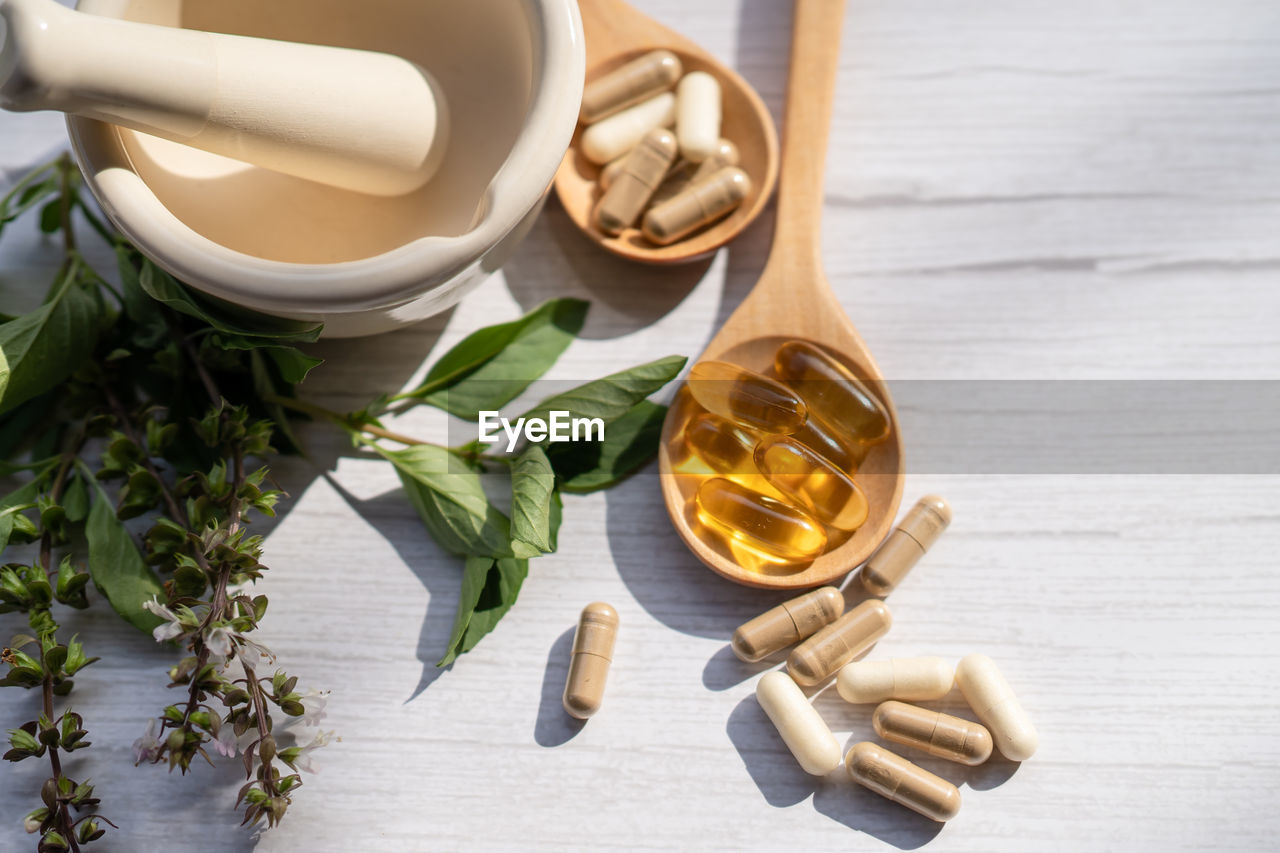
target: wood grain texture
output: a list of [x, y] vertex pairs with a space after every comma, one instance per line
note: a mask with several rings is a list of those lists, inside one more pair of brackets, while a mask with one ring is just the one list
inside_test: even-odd
[[[990, 653], [1003, 667], [1041, 731], [1041, 752], [1017, 770], [1002, 761], [971, 769], [921, 762], [961, 786], [964, 809], [942, 829], [835, 776], [817, 781], [801, 773], [751, 698], [753, 675], [726, 648], [733, 626], [784, 597], [731, 585], [705, 570], [672, 535], [652, 469], [606, 495], [567, 499], [560, 553], [536, 561], [518, 604], [492, 635], [448, 672], [434, 671], [457, 602], [459, 567], [428, 540], [387, 465], [350, 458], [344, 441], [318, 427], [305, 430], [319, 467], [293, 460], [280, 471], [293, 501], [268, 538], [269, 641], [306, 683], [333, 688], [329, 724], [344, 739], [322, 754], [285, 827], [256, 840], [229, 821], [237, 774], [200, 768], [186, 781], [132, 766], [128, 746], [170, 694], [162, 687], [167, 655], [98, 608], [72, 622], [104, 657], [76, 688], [95, 743], [82, 767], [107, 793], [106, 811], [127, 829], [111, 850], [150, 851], [559, 850], [588, 838], [602, 848], [1192, 851], [1273, 849], [1280, 824], [1273, 802], [1280, 779], [1280, 649], [1277, 477], [909, 475], [905, 499], [937, 490], [955, 509], [953, 527], [892, 597], [896, 626], [873, 655]], [[1279, 148], [1280, 8], [1264, 0], [1102, 2], [849, 0], [824, 194], [823, 261], [842, 307], [852, 316], [890, 382], [904, 378], [1280, 378]], [[710, 263], [667, 271], [634, 267], [591, 246], [553, 202], [508, 266], [449, 315], [377, 340], [325, 343], [308, 394], [335, 406], [361, 406], [375, 389], [404, 385], [424, 361], [474, 330], [560, 294], [594, 300], [586, 330], [551, 376], [581, 380], [670, 352], [697, 353], [761, 275], [771, 224], [768, 214]], [[780, 117], [791, 7], [775, 0], [637, 0], [637, 6], [737, 66]], [[575, 616], [585, 602], [611, 601], [623, 620], [605, 708], [584, 727], [571, 726], [558, 706]], [[6, 308], [50, 272], [50, 248], [27, 226], [0, 241], [0, 296]], [[60, 127], [43, 116], [0, 116], [0, 167], [10, 174], [60, 143]], [[15, 819], [35, 805], [36, 766], [0, 769], [0, 850], [31, 850]], [[816, 702], [843, 741], [870, 737], [870, 714], [827, 691]], [[1, 691], [0, 725], [26, 720], [35, 697]], [[445, 426], [433, 412], [414, 412], [395, 426], [426, 435]]]

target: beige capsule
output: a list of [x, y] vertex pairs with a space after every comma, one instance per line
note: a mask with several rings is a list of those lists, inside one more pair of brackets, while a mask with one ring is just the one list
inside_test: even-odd
[[1038, 746], [1038, 733], [1013, 690], [993, 660], [985, 655], [971, 654], [961, 660], [956, 669], [956, 683], [973, 711], [990, 731], [1001, 754], [1013, 761], [1024, 761], [1032, 757]]
[[839, 590], [833, 587], [823, 587], [782, 603], [738, 627], [732, 638], [731, 647], [736, 657], [747, 662], [756, 662], [809, 636], [839, 618], [844, 608], [844, 599]]
[[954, 785], [878, 745], [864, 741], [854, 745], [845, 756], [845, 768], [853, 780], [880, 795], [935, 821], [944, 822], [953, 818], [958, 814], [961, 804], [960, 793]]
[[674, 86], [683, 73], [682, 64], [676, 55], [666, 50], [654, 50], [591, 82], [584, 88], [579, 121], [589, 124]]
[[[657, 206], [678, 195], [689, 187], [710, 177], [724, 167], [738, 165], [740, 158], [739, 148], [730, 141], [722, 138], [709, 156], [700, 163], [685, 159], [678, 160], [655, 192], [650, 202], [651, 206]], [[604, 187], [604, 176], [602, 172], [601, 180]]]
[[566, 712], [578, 719], [587, 719], [597, 712], [601, 706], [619, 623], [618, 613], [610, 604], [595, 602], [586, 606], [581, 613], [574, 640], [570, 666], [562, 701]]
[[794, 649], [787, 660], [787, 668], [793, 679], [802, 686], [809, 687], [818, 685], [833, 675], [843, 666], [868, 649], [889, 631], [892, 623], [891, 613], [883, 601], [872, 599], [862, 603], [820, 630]]
[[954, 667], [941, 657], [911, 657], [849, 663], [840, 670], [837, 679], [837, 689], [842, 698], [853, 704], [877, 703], [890, 699], [913, 701], [940, 699], [949, 693], [954, 683]]
[[927, 495], [918, 501], [861, 570], [861, 577], [864, 587], [874, 595], [887, 596], [901, 581], [948, 527], [952, 517], [949, 505], [943, 498], [935, 495]]
[[775, 670], [762, 676], [756, 686], [756, 699], [777, 729], [784, 742], [804, 771], [815, 776], [824, 776], [838, 767], [841, 759], [839, 743], [821, 716], [798, 686], [784, 673]]
[[680, 194], [649, 210], [644, 218], [642, 230], [646, 238], [660, 246], [675, 242], [700, 227], [722, 217], [738, 207], [751, 191], [751, 180], [744, 171], [736, 167], [724, 167], [706, 179], [691, 186]]
[[946, 714], [897, 701], [887, 701], [877, 707], [872, 718], [873, 728], [879, 736], [889, 741], [921, 750], [931, 755], [970, 766], [981, 764], [989, 758], [993, 749], [993, 740], [989, 731], [981, 724]]
[[607, 234], [615, 235], [632, 226], [644, 210], [653, 192], [661, 181], [678, 151], [674, 134], [664, 129], [656, 129], [649, 132], [626, 157], [621, 171], [599, 202], [595, 215], [597, 227]]
[[579, 140], [579, 147], [583, 156], [593, 163], [602, 165], [621, 156], [635, 147], [646, 134], [656, 128], [671, 127], [675, 117], [675, 96], [669, 92], [664, 92], [595, 123], [583, 130]]

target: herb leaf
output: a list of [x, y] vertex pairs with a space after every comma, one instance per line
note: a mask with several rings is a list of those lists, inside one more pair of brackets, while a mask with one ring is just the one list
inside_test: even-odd
[[584, 300], [566, 298], [549, 301], [516, 321], [479, 329], [438, 359], [418, 388], [394, 399], [413, 398], [468, 420], [475, 420], [481, 410], [495, 410], [512, 400], [553, 365], [582, 328], [588, 306]]
[[535, 418], [548, 419], [551, 411], [568, 411], [572, 417], [600, 418], [607, 424], [619, 419], [652, 393], [660, 389], [678, 375], [688, 360], [682, 356], [670, 356], [607, 376], [546, 399], [523, 416], [527, 419]]
[[452, 553], [468, 557], [481, 556], [492, 558], [512, 556], [509, 519], [491, 504], [484, 492], [479, 474], [456, 454], [436, 445], [419, 445], [396, 451], [386, 450], [376, 445], [370, 445], [381, 455], [393, 463], [411, 502], [438, 544]]
[[643, 399], [625, 414], [610, 423], [603, 442], [576, 442], [549, 446], [548, 457], [560, 480], [560, 488], [567, 492], [586, 493], [610, 487], [649, 461], [655, 454], [667, 407]]
[[470, 650], [493, 629], [514, 603], [528, 571], [528, 560], [509, 558], [497, 559], [473, 556], [466, 559], [458, 608], [447, 652], [436, 665], [442, 667], [449, 665], [461, 654]]
[[[65, 379], [88, 358], [97, 341], [99, 313], [96, 301], [73, 281], [64, 281], [49, 301], [37, 309], [0, 326], [0, 349], [4, 353], [9, 373], [0, 406], [0, 412], [10, 411], [22, 403], [49, 390]], [[71, 269], [66, 275], [73, 276], [75, 271]]]
[[511, 525], [512, 547], [517, 556], [530, 557], [553, 551], [555, 547], [551, 526], [555, 481], [555, 474], [544, 450], [538, 444], [529, 444], [513, 463], [511, 475], [512, 489]]
[[111, 500], [99, 484], [95, 483], [96, 497], [88, 514], [85, 531], [88, 542], [88, 565], [94, 583], [121, 617], [139, 630], [149, 633], [163, 621], [142, 607], [155, 596], [163, 602], [167, 597], [160, 580], [152, 569], [145, 563], [128, 531], [117, 517]]

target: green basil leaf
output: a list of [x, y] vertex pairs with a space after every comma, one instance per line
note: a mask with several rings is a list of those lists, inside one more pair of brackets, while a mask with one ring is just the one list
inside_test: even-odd
[[548, 457], [560, 480], [560, 488], [568, 492], [585, 493], [610, 487], [648, 462], [656, 453], [667, 408], [643, 399], [624, 415], [608, 424], [603, 442], [575, 442], [548, 445]]
[[483, 490], [479, 474], [460, 457], [444, 448], [433, 445], [420, 445], [393, 452], [371, 444], [380, 455], [393, 463], [409, 498], [437, 543], [447, 551], [463, 556], [512, 557], [509, 520], [490, 503]]
[[143, 257], [138, 277], [139, 285], [152, 298], [173, 310], [195, 318], [225, 334], [266, 339], [265, 346], [283, 340], [312, 342], [318, 338], [323, 325], [311, 322], [290, 320], [217, 305], [208, 297], [198, 296], [151, 262]]
[[688, 360], [682, 356], [669, 356], [664, 358], [607, 376], [546, 399], [524, 415], [525, 419], [540, 418], [549, 421], [551, 411], [568, 411], [572, 417], [599, 418], [608, 424], [628, 413], [633, 407], [676, 377]]
[[103, 593], [117, 613], [127, 622], [142, 631], [149, 633], [163, 621], [142, 607], [154, 597], [163, 601], [166, 597], [162, 584], [155, 573], [144, 561], [131, 535], [117, 517], [112, 502], [101, 486], [95, 482], [96, 497], [88, 514], [85, 530], [88, 546], [88, 564], [95, 586]]
[[4, 226], [38, 204], [46, 198], [59, 192], [61, 188], [55, 163], [51, 163], [30, 173], [20, 180], [0, 201], [0, 232], [3, 232]]
[[14, 515], [20, 508], [34, 504], [44, 485], [45, 476], [58, 464], [58, 460], [54, 459], [45, 464], [43, 468], [36, 469], [32, 480], [0, 499], [0, 553], [7, 547], [14, 528]]
[[89, 510], [89, 496], [82, 477], [74, 469], [69, 475], [70, 481], [62, 498], [62, 504], [67, 520], [73, 523], [78, 523], [86, 518]]
[[511, 478], [512, 490], [511, 529], [512, 547], [517, 556], [531, 557], [554, 550], [551, 527], [551, 515], [555, 485], [555, 474], [545, 452], [540, 445], [530, 443], [512, 464]]
[[131, 345], [141, 348], [152, 348], [158, 346], [168, 335], [170, 331], [160, 306], [142, 287], [139, 278], [139, 267], [143, 262], [140, 255], [130, 247], [122, 245], [116, 248], [118, 273], [122, 284], [125, 314], [134, 325], [130, 341]]
[[7, 358], [1, 348], [0, 351], [0, 400], [3, 400], [6, 388], [7, 388], [11, 372], [9, 366]]
[[[0, 460], [11, 460], [18, 456], [19, 451], [33, 443], [33, 439], [45, 433], [41, 425], [49, 414], [60, 395], [54, 390], [41, 395], [0, 416]], [[6, 463], [5, 470], [9, 467]]]
[[0, 400], [0, 412], [11, 411], [22, 403], [44, 393], [63, 381], [91, 355], [97, 339], [99, 313], [93, 298], [82, 289], [71, 283], [65, 283], [56, 291], [51, 300], [36, 310], [0, 326], [0, 348], [4, 353], [10, 371], [3, 396]]
[[276, 364], [283, 379], [287, 382], [294, 385], [302, 383], [310, 371], [323, 363], [323, 359], [307, 355], [294, 347], [271, 347], [266, 349], [267, 356]]
[[512, 400], [553, 365], [583, 327], [588, 306], [586, 301], [566, 298], [548, 301], [519, 320], [478, 330], [443, 355], [432, 367], [420, 387], [396, 399], [414, 398], [468, 420], [475, 420], [480, 410], [496, 410]]
[[528, 571], [528, 560], [510, 558], [496, 559], [472, 556], [466, 559], [458, 608], [447, 652], [436, 665], [443, 668], [453, 662], [457, 656], [474, 648], [482, 638], [492, 630], [515, 602]]
[[249, 350], [251, 376], [254, 393], [258, 395], [260, 401], [265, 411], [274, 423], [278, 434], [283, 437], [289, 446], [283, 449], [291, 449], [300, 453], [304, 452], [303, 445], [293, 429], [290, 420], [290, 416], [283, 406], [269, 399], [274, 396], [293, 397], [293, 389], [287, 386], [279, 388], [277, 381], [259, 349]]

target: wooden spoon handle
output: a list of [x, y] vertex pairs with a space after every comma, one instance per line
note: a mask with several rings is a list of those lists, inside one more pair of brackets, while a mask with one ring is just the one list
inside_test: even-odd
[[845, 4], [845, 0], [796, 0], [788, 85], [784, 118], [783, 146], [777, 205], [777, 216], [771, 261], [810, 264], [816, 269], [820, 267], [821, 218], [823, 204], [823, 182]]

